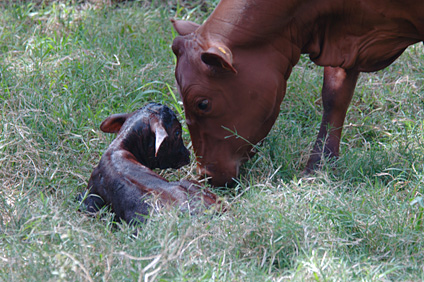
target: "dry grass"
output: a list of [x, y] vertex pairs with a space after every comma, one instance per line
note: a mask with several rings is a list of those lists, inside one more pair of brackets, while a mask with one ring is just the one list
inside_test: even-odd
[[[182, 107], [172, 98], [174, 58], [170, 46], [173, 34], [168, 18], [176, 16], [201, 22], [215, 4], [173, 3], [135, 1], [127, 4], [99, 5], [63, 1], [58, 3], [35, 6], [28, 2], [3, 3], [0, 12], [0, 97], [2, 108], [0, 119], [0, 177], [3, 183], [0, 195], [0, 280], [11, 281], [345, 281], [419, 281], [424, 279], [424, 200], [424, 87], [422, 74], [424, 70], [424, 51], [422, 45], [413, 46], [393, 65], [384, 71], [361, 76], [347, 119], [341, 147], [342, 157], [335, 164], [328, 164], [314, 177], [300, 177], [320, 122], [320, 90], [322, 71], [303, 57], [293, 72], [279, 119], [256, 157], [243, 168], [243, 174], [235, 190], [216, 189], [228, 202], [231, 210], [220, 216], [202, 215], [194, 217], [171, 209], [153, 213], [147, 224], [136, 233], [134, 227], [113, 223], [113, 215], [105, 209], [95, 218], [79, 213], [75, 195], [85, 189], [90, 173], [113, 136], [101, 133], [98, 128], [101, 121], [112, 113], [132, 111], [151, 100], [169, 104], [178, 112]], [[193, 176], [194, 163], [178, 171], [160, 172], [171, 180]], [[189, 138], [186, 130], [183, 136], [188, 144]]]

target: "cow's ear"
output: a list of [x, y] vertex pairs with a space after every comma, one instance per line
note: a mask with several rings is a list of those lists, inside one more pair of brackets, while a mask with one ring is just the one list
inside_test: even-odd
[[114, 114], [108, 117], [101, 123], [100, 128], [103, 132], [110, 133], [118, 133], [124, 123], [132, 114], [132, 113], [128, 114]]
[[221, 68], [227, 70], [234, 72], [232, 73], [237, 73], [236, 69], [233, 66], [233, 58], [232, 53], [228, 47], [224, 46], [212, 46], [206, 51], [201, 54], [201, 58], [204, 63], [210, 66], [215, 67]]
[[192, 33], [197, 30], [200, 25], [196, 23], [189, 21], [179, 20], [171, 19], [172, 25], [173, 23], [174, 28], [178, 33], [178, 34], [183, 36], [188, 34]]
[[152, 118], [150, 122], [150, 125], [152, 133], [155, 135], [155, 157], [157, 157], [158, 153], [159, 150], [163, 142], [168, 136], [168, 134], [166, 130], [163, 126], [161, 122], [156, 119]]

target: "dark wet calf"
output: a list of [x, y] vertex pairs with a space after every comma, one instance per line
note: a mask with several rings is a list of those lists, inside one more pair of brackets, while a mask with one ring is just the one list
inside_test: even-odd
[[129, 223], [144, 222], [151, 206], [152, 200], [156, 199], [161, 205], [174, 205], [191, 212], [199, 209], [202, 204], [206, 207], [215, 204], [217, 200], [215, 195], [205, 190], [201, 190], [198, 186], [191, 182], [186, 180], [175, 182], [169, 182], [151, 170], [155, 168], [178, 168], [189, 163], [189, 152], [183, 143], [181, 132], [181, 125], [172, 110], [165, 106], [155, 103], [151, 103], [133, 113], [125, 114], [114, 114], [104, 120], [99, 128], [104, 132], [119, 134], [110, 145], [102, 157], [98, 165], [91, 174], [88, 185], [88, 194], [82, 204], [88, 212], [92, 213], [96, 212], [105, 205], [110, 205], [118, 220], [122, 219]]

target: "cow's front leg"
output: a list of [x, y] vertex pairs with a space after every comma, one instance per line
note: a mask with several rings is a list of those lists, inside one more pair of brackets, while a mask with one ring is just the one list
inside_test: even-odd
[[322, 100], [324, 110], [320, 130], [315, 144], [307, 164], [305, 171], [308, 173], [314, 170], [320, 163], [323, 157], [327, 158], [337, 157], [339, 154], [339, 149], [340, 141], [343, 125], [347, 110], [354, 92], [359, 72], [355, 70], [346, 70], [341, 68], [325, 67], [324, 70], [324, 81], [322, 91]]

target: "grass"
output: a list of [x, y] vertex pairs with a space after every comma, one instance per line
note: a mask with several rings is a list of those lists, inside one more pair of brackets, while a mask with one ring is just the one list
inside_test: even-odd
[[[95, 219], [80, 213], [74, 196], [84, 190], [91, 172], [113, 137], [100, 132], [99, 125], [104, 118], [113, 113], [133, 111], [149, 101], [165, 102], [178, 112], [182, 108], [172, 95], [175, 91], [173, 73], [174, 59], [170, 46], [174, 33], [168, 19], [175, 16], [202, 22], [217, 2], [182, 6], [171, 1], [135, 2], [117, 5], [53, 3], [37, 4], [16, 1], [0, 6], [0, 158], [2, 186], [0, 193], [0, 281], [348, 281], [419, 281], [424, 279], [424, 77], [424, 50], [422, 44], [410, 47], [398, 61], [384, 71], [361, 75], [346, 122], [341, 148], [342, 155], [333, 171], [330, 164], [315, 176], [300, 177], [319, 127], [321, 111], [319, 94], [323, 71], [302, 56], [288, 83], [287, 95], [281, 107], [281, 115], [256, 157], [244, 166], [242, 177], [234, 191], [216, 191], [226, 197], [232, 209], [220, 217], [192, 216], [168, 209], [154, 214], [136, 236], [133, 228], [124, 224], [114, 227], [112, 214], [105, 210]], [[165, 174], [171, 178], [192, 177], [194, 162], [190, 166]], [[189, 139], [187, 130], [183, 135], [188, 145]]]

